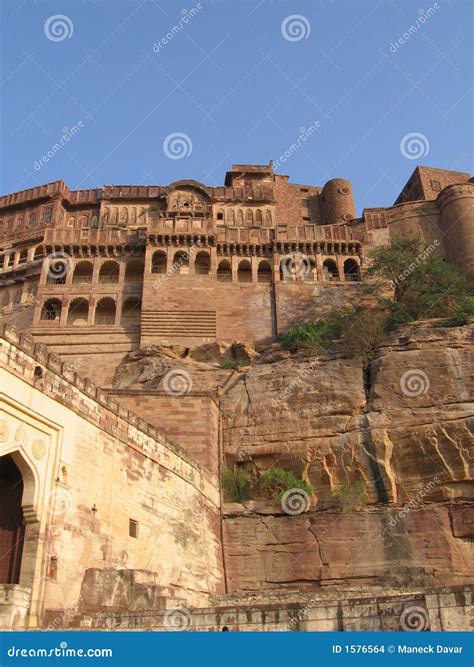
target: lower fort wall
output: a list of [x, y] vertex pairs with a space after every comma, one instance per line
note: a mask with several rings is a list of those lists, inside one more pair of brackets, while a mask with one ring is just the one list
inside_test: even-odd
[[122, 405], [128, 409], [139, 412], [149, 423], [157, 426], [163, 431], [172, 435], [188, 453], [192, 455], [198, 463], [211, 472], [217, 479], [219, 459], [219, 407], [216, 399], [208, 392], [191, 392], [181, 396], [175, 396], [169, 395], [164, 392], [150, 392], [146, 393], [140, 390], [134, 391], [129, 390], [117, 391], [108, 391], [109, 396], [113, 397]]
[[131, 413], [87, 380], [83, 380], [67, 365], [25, 336], [19, 338], [14, 329], [6, 327], [2, 342], [0, 362], [1, 386], [0, 456], [10, 455], [22, 474], [24, 486], [22, 508], [26, 523], [25, 538], [18, 586], [32, 591], [28, 623], [30, 627], [41, 625], [46, 610], [73, 610], [81, 606], [81, 588], [86, 569], [139, 570], [154, 576], [163, 595], [183, 599], [189, 604], [204, 606], [209, 595], [223, 591], [223, 570], [220, 538], [219, 493], [215, 480], [183, 450], [167, 441], [155, 428]]

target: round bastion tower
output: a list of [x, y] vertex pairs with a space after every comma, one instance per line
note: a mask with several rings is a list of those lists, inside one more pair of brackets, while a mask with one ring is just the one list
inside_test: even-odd
[[343, 224], [356, 217], [352, 185], [350, 181], [338, 178], [328, 181], [324, 186], [320, 196], [322, 220], [322, 224]]
[[447, 259], [459, 268], [470, 284], [474, 286], [474, 183], [470, 182], [449, 185], [438, 195], [437, 204], [440, 210], [440, 223], [441, 229], [445, 235], [445, 242], [447, 250]]

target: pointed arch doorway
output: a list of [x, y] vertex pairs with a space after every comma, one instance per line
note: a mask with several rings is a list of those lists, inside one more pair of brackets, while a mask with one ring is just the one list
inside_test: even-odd
[[22, 507], [23, 488], [24, 488], [22, 475], [11, 456], [7, 455], [0, 458], [0, 584], [19, 584], [25, 529]]

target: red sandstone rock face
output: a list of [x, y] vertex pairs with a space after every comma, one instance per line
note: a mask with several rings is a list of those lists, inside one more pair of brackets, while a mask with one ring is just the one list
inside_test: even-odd
[[[433, 323], [417, 323], [395, 333], [380, 349], [367, 382], [360, 362], [337, 353], [290, 355], [274, 344], [241, 371], [222, 369], [216, 356], [212, 363], [193, 361], [193, 356], [202, 359], [200, 352], [166, 360], [167, 368], [187, 368], [195, 387], [214, 387], [219, 397], [224, 465], [245, 465], [252, 473], [274, 466], [291, 469], [300, 477], [305, 470], [316, 493], [309, 511], [297, 516], [286, 516], [278, 502], [271, 504], [259, 501], [225, 507], [224, 546], [229, 591], [297, 587], [387, 585], [424, 585], [464, 583], [470, 579], [471, 548], [474, 447], [474, 422], [472, 358], [473, 326], [442, 328]], [[141, 386], [144, 392], [159, 385], [161, 375], [152, 371], [157, 358], [140, 354], [121, 367], [116, 376], [121, 386]], [[218, 356], [226, 353], [218, 345], [214, 351]], [[254, 356], [247, 348], [247, 358]]]
[[256, 364], [237, 379], [221, 396], [224, 449], [228, 461], [253, 461], [262, 469], [271, 464], [291, 468], [300, 475], [306, 460], [311, 456], [310, 478], [319, 499], [318, 508], [324, 509], [342, 486], [361, 478], [366, 484], [369, 504], [384, 502], [404, 503], [412, 498], [425, 486], [423, 498], [442, 500], [469, 495], [472, 483], [474, 408], [472, 401], [472, 327], [445, 329], [424, 326], [409, 328], [393, 337], [379, 352], [379, 358], [372, 364], [370, 387], [365, 387], [361, 364], [353, 359], [323, 357], [291, 358], [272, 364]]
[[224, 521], [225, 558], [229, 591], [283, 588], [305, 590], [321, 586], [342, 588], [381, 585], [387, 587], [451, 585], [470, 581], [470, 544], [453, 536], [450, 526], [447, 507], [435, 503], [408, 512], [404, 518], [399, 517], [400, 508], [383, 507], [338, 513], [333, 511], [312, 511], [298, 516], [287, 516], [274, 506], [274, 515], [263, 515], [236, 508], [228, 509]]

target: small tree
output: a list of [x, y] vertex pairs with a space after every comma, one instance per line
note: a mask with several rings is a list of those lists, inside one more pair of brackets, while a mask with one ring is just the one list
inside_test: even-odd
[[250, 474], [241, 467], [237, 466], [233, 468], [225, 468], [222, 473], [221, 477], [221, 481], [225, 497], [226, 500], [232, 502], [243, 502], [249, 498], [250, 486], [252, 478]]
[[450, 324], [465, 323], [474, 312], [474, 299], [467, 286], [465, 279], [457, 268], [442, 259], [433, 245], [425, 249], [418, 239], [410, 238], [406, 239], [394, 239], [388, 246], [373, 250], [371, 254], [373, 262], [368, 274], [391, 280], [394, 289], [393, 300], [381, 299], [381, 303], [389, 312], [388, 327], [423, 318], [447, 318]]

